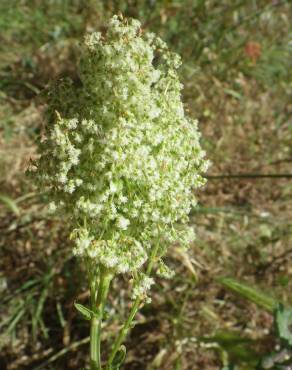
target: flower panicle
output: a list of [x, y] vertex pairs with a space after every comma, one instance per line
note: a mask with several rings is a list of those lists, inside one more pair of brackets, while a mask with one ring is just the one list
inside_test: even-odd
[[[66, 79], [53, 86], [48, 94], [47, 128], [44, 141], [39, 145], [40, 157], [36, 164], [35, 174], [41, 187], [47, 191], [50, 202], [49, 211], [63, 213], [70, 221], [74, 230], [72, 237], [74, 244], [73, 253], [80, 258], [86, 257], [117, 273], [126, 273], [140, 270], [151, 254], [151, 248], [157, 240], [161, 241], [160, 256], [166, 253], [168, 246], [178, 241], [187, 244], [192, 240], [193, 233], [188, 224], [188, 214], [196, 202], [193, 190], [204, 185], [205, 181], [201, 174], [206, 170], [208, 163], [199, 142], [200, 136], [196, 122], [186, 116], [181, 98], [182, 85], [179, 80], [177, 70], [181, 62], [178, 55], [170, 51], [165, 43], [153, 34], [142, 31], [140, 23], [135, 20], [126, 20], [114, 15], [105, 34], [95, 33], [87, 35], [82, 43], [78, 83]], [[136, 295], [140, 294], [141, 287], [151, 287], [151, 282], [147, 279], [136, 288]], [[161, 274], [170, 275], [169, 271], [161, 265]]]

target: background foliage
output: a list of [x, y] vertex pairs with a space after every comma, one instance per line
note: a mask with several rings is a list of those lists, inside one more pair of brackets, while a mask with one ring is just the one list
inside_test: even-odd
[[[78, 42], [86, 31], [105, 30], [109, 17], [118, 12], [140, 19], [144, 27], [157, 33], [181, 54], [184, 62], [180, 72], [185, 86], [183, 98], [190, 115], [199, 119], [203, 137], [203, 145], [213, 163], [209, 171], [209, 182], [199, 196], [201, 206], [191, 216], [197, 227], [197, 238], [188, 255], [174, 245], [168, 261], [176, 269], [176, 277], [170, 282], [161, 280], [153, 293], [153, 303], [143, 309], [127, 342], [128, 354], [125, 369], [218, 369], [235, 365], [239, 369], [255, 369], [260, 358], [278, 344], [272, 322], [271, 299], [289, 306], [292, 302], [291, 287], [291, 178], [287, 177], [256, 177], [260, 174], [291, 174], [291, 89], [291, 28], [288, 24], [292, 5], [287, 1], [269, 0], [160, 0], [113, 1], [83, 0], [11, 0], [0, 2], [0, 234], [0, 282], [1, 302], [0, 369], [78, 369], [86, 363], [87, 328], [73, 306], [73, 301], [86, 302], [88, 294], [83, 283], [83, 272], [71, 256], [66, 223], [48, 215], [33, 183], [23, 175], [30, 158], [35, 156], [34, 140], [43, 131], [41, 92], [53, 78], [68, 76], [76, 78], [76, 63], [78, 59]], [[129, 304], [126, 280], [115, 281], [116, 294], [111, 294], [105, 342], [115, 331]], [[235, 288], [218, 277], [230, 277], [248, 285], [247, 289]], [[250, 287], [257, 288], [250, 296]], [[253, 174], [247, 178], [238, 175]]]

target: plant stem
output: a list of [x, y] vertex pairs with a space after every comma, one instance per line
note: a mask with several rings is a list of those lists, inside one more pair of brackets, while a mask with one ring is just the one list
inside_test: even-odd
[[95, 289], [96, 284], [91, 284], [91, 308], [95, 315], [91, 318], [90, 341], [90, 362], [91, 370], [101, 370], [101, 353], [100, 349], [101, 345], [101, 328], [105, 305], [107, 297], [112, 276], [106, 269], [100, 268], [100, 277], [97, 295]]
[[[111, 353], [108, 360], [108, 369], [110, 370], [113, 361], [130, 328], [133, 320], [139, 308], [140, 304], [142, 300], [140, 297], [137, 297], [134, 302], [133, 304], [129, 315], [113, 345]], [[158, 242], [153, 249], [150, 257], [146, 272], [147, 275], [150, 275], [156, 258], [159, 246]]]
[[134, 318], [138, 310], [141, 300], [139, 297], [137, 297], [132, 307], [129, 315], [127, 320], [120, 331], [118, 336], [113, 345], [113, 347], [111, 353], [109, 357], [108, 362], [109, 370], [110, 368], [110, 364], [111, 366], [113, 361], [115, 357], [115, 356], [124, 340], [130, 328], [132, 321]]
[[94, 316], [91, 320], [90, 335], [90, 360], [91, 370], [99, 370], [101, 369], [100, 358], [100, 350], [98, 344], [99, 329], [98, 331], [99, 324], [99, 320], [95, 317]]

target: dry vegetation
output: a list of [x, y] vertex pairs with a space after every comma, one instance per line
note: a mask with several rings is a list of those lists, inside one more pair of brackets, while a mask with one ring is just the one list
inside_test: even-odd
[[[70, 75], [74, 78], [79, 39], [85, 31], [103, 29], [112, 14], [121, 11], [126, 15], [140, 18], [145, 27], [157, 32], [181, 54], [185, 63], [180, 73], [185, 84], [184, 101], [192, 116], [198, 118], [203, 135], [202, 142], [212, 162], [207, 187], [198, 195], [200, 206], [191, 216], [197, 228], [197, 240], [187, 254], [174, 245], [168, 260], [177, 272], [173, 281], [160, 281], [153, 294], [153, 303], [143, 308], [127, 343], [128, 355], [125, 369], [206, 370], [220, 369], [227, 357], [241, 369], [251, 370], [262, 353], [270, 350], [275, 345], [271, 313], [228, 291], [215, 280], [221, 276], [230, 276], [254, 286], [288, 305], [292, 305], [291, 228], [292, 205], [291, 166], [292, 159], [291, 100], [291, 58], [288, 39], [291, 8], [288, 1], [227, 1], [188, 1], [105, 1], [11, 0], [0, 3], [0, 101], [0, 287], [1, 297], [0, 316], [0, 369], [14, 370], [61, 369], [79, 369], [86, 364], [87, 327], [72, 307], [75, 299], [85, 304], [88, 294], [83, 285], [82, 277], [84, 273], [71, 255], [66, 226], [63, 221], [48, 215], [42, 197], [38, 195], [34, 184], [23, 175], [29, 161], [35, 154], [34, 141], [42, 130], [42, 111], [41, 92], [54, 77]], [[105, 341], [114, 333], [129, 304], [125, 281], [115, 281], [116, 294], [111, 296]], [[277, 177], [260, 177], [263, 175], [285, 175]], [[253, 174], [247, 178], [236, 175]]]

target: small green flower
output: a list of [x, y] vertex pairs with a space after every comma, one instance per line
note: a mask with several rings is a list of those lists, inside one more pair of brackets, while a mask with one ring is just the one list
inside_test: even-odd
[[[196, 201], [192, 190], [203, 185], [205, 181], [201, 176], [208, 164], [199, 142], [200, 135], [195, 121], [185, 115], [181, 95], [182, 85], [178, 79], [177, 69], [181, 63], [178, 55], [170, 51], [162, 40], [152, 34], [142, 32], [138, 20], [124, 21], [116, 16], [111, 19], [106, 35], [95, 33], [85, 36], [79, 66], [79, 84], [66, 80], [57, 83], [48, 93], [48, 105], [46, 138], [40, 145], [40, 157], [36, 164], [36, 174], [41, 187], [49, 192], [51, 211], [63, 212], [70, 220], [75, 231], [73, 253], [80, 257], [89, 257], [97, 266], [101, 265], [118, 273], [138, 270], [148, 259], [154, 244], [160, 241], [159, 258], [165, 253], [169, 245], [177, 241], [186, 245], [193, 239], [193, 230], [188, 227], [188, 214]], [[159, 272], [169, 275], [165, 267]]]

